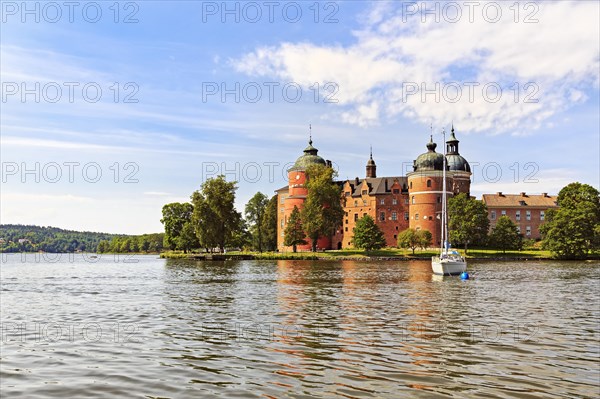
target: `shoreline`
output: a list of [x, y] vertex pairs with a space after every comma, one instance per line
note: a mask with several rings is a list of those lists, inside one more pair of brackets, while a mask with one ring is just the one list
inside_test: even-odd
[[[212, 253], [201, 254], [197, 253], [157, 252], [115, 253], [110, 252], [104, 253], [81, 252], [61, 253], [39, 252], [2, 252], [3, 255], [33, 254], [38, 255], [66, 255], [75, 256], [79, 255], [91, 258], [95, 257], [100, 258], [104, 256], [134, 256], [138, 255], [151, 256], [157, 256], [163, 259], [179, 259], [201, 261], [221, 261], [244, 260], [300, 260], [323, 261], [359, 261], [363, 262], [384, 261], [398, 261], [402, 262], [424, 260], [431, 260], [431, 254], [418, 254], [414, 256], [392, 255], [372, 255], [356, 254], [347, 256], [334, 254], [323, 256], [323, 252], [319, 253], [306, 252], [288, 253]], [[600, 261], [600, 255], [591, 255], [584, 259], [560, 259], [547, 256], [540, 256], [509, 254], [505, 256], [498, 254], [490, 254], [490, 256], [466, 256], [467, 261]]]
[[[325, 261], [400, 261], [431, 260], [429, 255], [409, 257], [405, 256], [371, 256], [367, 255], [351, 256], [323, 256], [299, 253], [295, 255], [277, 254], [266, 254], [264, 255], [256, 254], [180, 254], [161, 253], [160, 257], [166, 259], [183, 259], [201, 261], [220, 261], [243, 260], [302, 260]], [[558, 259], [550, 257], [538, 257], [523, 255], [525, 256], [511, 256], [467, 257], [467, 261], [564, 261], [568, 259]], [[591, 256], [585, 259], [573, 259], [568, 261], [589, 261], [600, 260], [600, 256]]]

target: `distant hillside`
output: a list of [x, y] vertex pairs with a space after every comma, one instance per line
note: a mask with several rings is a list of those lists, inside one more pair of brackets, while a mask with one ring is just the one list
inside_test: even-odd
[[0, 252], [34, 252], [41, 251], [55, 253], [75, 252], [79, 251], [88, 252], [158, 252], [162, 250], [164, 233], [147, 234], [138, 236], [109, 234], [105, 233], [72, 231], [53, 227], [44, 227], [29, 225], [7, 225], [0, 225]]

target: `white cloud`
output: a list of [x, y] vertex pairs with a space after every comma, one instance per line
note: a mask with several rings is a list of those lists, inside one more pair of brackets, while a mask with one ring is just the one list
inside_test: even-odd
[[[305, 43], [283, 43], [277, 46], [259, 48], [231, 62], [237, 70], [250, 75], [292, 80], [307, 87], [315, 83], [336, 82], [339, 86], [338, 107], [333, 116], [347, 123], [362, 126], [374, 125], [386, 118], [402, 115], [427, 124], [446, 125], [452, 120], [464, 131], [486, 131], [519, 134], [541, 127], [548, 118], [573, 104], [588, 99], [584, 91], [599, 84], [599, 4], [595, 2], [544, 2], [528, 8], [520, 3], [519, 23], [515, 22], [514, 10], [509, 8], [513, 3], [502, 3], [502, 17], [498, 23], [487, 22], [478, 9], [471, 24], [466, 8], [458, 23], [434, 23], [432, 15], [422, 24], [420, 12], [409, 18], [399, 5], [392, 9], [389, 3], [375, 5], [363, 20], [364, 28], [354, 33], [356, 43], [346, 46]], [[494, 87], [488, 86], [487, 99], [482, 88], [486, 83], [499, 83], [503, 93], [497, 101], [492, 101]], [[438, 92], [439, 101], [431, 94], [422, 97], [421, 88]], [[454, 102], [455, 82], [459, 85], [463, 96]], [[472, 99], [466, 82], [477, 82]], [[413, 82], [421, 93], [407, 96], [407, 89], [414, 89]], [[523, 23], [526, 16], [537, 19], [538, 23]], [[538, 102], [524, 102], [528, 98]]]

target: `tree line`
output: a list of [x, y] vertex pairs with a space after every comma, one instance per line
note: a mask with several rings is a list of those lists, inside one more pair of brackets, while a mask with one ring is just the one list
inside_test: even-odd
[[[277, 194], [270, 198], [258, 191], [246, 204], [243, 215], [235, 210], [234, 204], [237, 187], [235, 182], [227, 182], [223, 175], [205, 181], [199, 190], [192, 193], [190, 203], [171, 203], [163, 206], [161, 221], [165, 228], [165, 246], [172, 250], [181, 250], [185, 252], [198, 249], [209, 252], [218, 251], [223, 252], [226, 248], [245, 249], [252, 249], [260, 252], [277, 250]], [[301, 243], [306, 243], [305, 238], [309, 239], [313, 250], [316, 250], [317, 241], [319, 237], [332, 235], [341, 224], [343, 212], [340, 189], [334, 182], [335, 173], [332, 168], [320, 165], [314, 165], [306, 169], [308, 194], [302, 210], [295, 209], [287, 226], [295, 224], [293, 217], [302, 218], [298, 222], [298, 236], [294, 238], [287, 232], [285, 236], [285, 242], [294, 247]]]
[[30, 225], [7, 225], [0, 225], [0, 250], [7, 253], [16, 252], [35, 252], [40, 251], [52, 253], [95, 252], [160, 252], [163, 247], [164, 233], [159, 233], [136, 236], [91, 232], [83, 232], [68, 230], [52, 227], [45, 227]]
[[182, 203], [171, 203], [163, 206], [161, 222], [165, 229], [165, 249], [188, 251], [201, 249], [207, 252], [223, 251], [227, 248], [265, 250], [274, 251], [276, 247], [277, 199], [276, 195], [270, 198], [259, 192], [250, 199], [245, 209], [245, 220], [240, 212], [236, 211], [234, 204], [237, 187], [235, 182], [227, 182], [224, 176], [220, 175], [204, 182], [199, 190], [193, 192], [190, 197], [190, 202]]
[[[261, 251], [277, 251], [277, 194], [270, 198], [258, 191], [245, 206], [243, 215], [235, 210], [234, 204], [237, 187], [235, 182], [227, 182], [222, 175], [203, 183], [200, 190], [193, 192], [189, 203], [173, 203], [163, 206], [161, 222], [165, 225], [164, 247], [170, 249], [187, 251], [199, 249], [210, 252], [227, 248]], [[543, 248], [550, 250], [558, 258], [583, 258], [600, 248], [600, 211], [599, 192], [591, 186], [579, 183], [572, 183], [562, 189], [558, 196], [559, 208], [547, 211], [546, 222], [541, 227], [543, 238]], [[308, 194], [301, 209], [294, 207], [284, 229], [284, 245], [296, 251], [298, 246], [309, 244], [314, 252], [319, 237], [331, 237], [342, 224], [344, 214], [341, 187], [334, 182], [336, 175], [333, 169], [320, 165], [313, 165], [306, 169]], [[462, 193], [448, 199], [449, 237], [452, 243], [463, 246], [466, 254], [469, 246], [488, 247], [503, 251], [521, 249], [527, 243], [515, 223], [506, 216], [500, 217], [490, 232], [487, 208], [483, 202]], [[386, 247], [386, 241], [383, 233], [371, 216], [366, 215], [358, 220], [353, 231], [352, 245], [356, 248], [370, 251]], [[412, 249], [432, 247], [432, 233], [426, 230], [408, 229], [398, 234], [397, 247]]]

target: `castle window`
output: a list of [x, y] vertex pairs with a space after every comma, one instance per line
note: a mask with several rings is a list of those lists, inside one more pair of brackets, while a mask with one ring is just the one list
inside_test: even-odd
[[432, 180], [428, 179], [426, 185], [428, 186], [426, 187], [431, 187], [431, 181]]
[[363, 206], [367, 206], [367, 200], [363, 200]]
[[519, 221], [520, 221], [521, 217], [520, 210], [517, 210], [516, 213], [516, 220]]
[[404, 214], [404, 220], [407, 221], [409, 220], [409, 214], [410, 213], [406, 212]]
[[351, 193], [349, 192], [345, 192], [345, 196], [348, 197], [349, 197]]
[[399, 194], [400, 190], [398, 189], [393, 189], [393, 194]]
[[367, 213], [363, 213], [363, 217], [368, 215], [367, 214]]
[[397, 212], [392, 212], [391, 216], [391, 220], [394, 221], [398, 220], [397, 219]]
[[541, 210], [543, 211], [540, 211], [540, 220], [543, 221], [545, 220], [545, 211]]
[[285, 198], [282, 194], [280, 197], [280, 203], [283, 204], [285, 199]]
[[527, 236], [531, 236], [531, 228], [530, 226], [526, 226], [526, 234]]
[[385, 205], [385, 199], [381, 199], [380, 201], [380, 205]]
[[282, 218], [280, 225], [283, 229], [284, 226], [284, 221]]
[[491, 211], [491, 217], [490, 215], [491, 220], [495, 220], [496, 218], [496, 211], [494, 210]]
[[345, 219], [345, 224], [348, 224], [348, 219]]
[[437, 203], [441, 203], [442, 201], [442, 200], [441, 196], [438, 196], [437, 199]]
[[355, 223], [358, 219], [358, 214], [355, 214], [354, 217], [354, 218]]
[[415, 196], [412, 196], [412, 204], [415, 204]]
[[385, 212], [380, 212], [380, 221], [385, 221]]
[[517, 229], [518, 233], [521, 233], [521, 229], [519, 225], [517, 225]]
[[358, 201], [355, 200], [354, 202], [354, 206], [357, 207], [358, 205]]
[[409, 199], [407, 198], [405, 198], [404, 203], [408, 205], [409, 203]]
[[367, 195], [367, 190], [362, 190], [361, 194], [363, 195]]
[[392, 205], [397, 205], [398, 202], [397, 199], [393, 198], [395, 199], [392, 199]]
[[526, 220], [531, 220], [531, 211], [527, 210], [526, 213]]
[[411, 181], [410, 183], [410, 189], [414, 188], [413, 187], [413, 185]]
[[502, 210], [501, 212], [501, 216], [506, 216], [506, 210]]
[[281, 208], [280, 211], [282, 213], [284, 213], [284, 208]]
[[348, 232], [348, 227], [345, 227], [345, 231]]
[[394, 239], [397, 239], [397, 235], [394, 235]]
[[419, 213], [416, 213], [415, 216], [415, 220], [419, 220]]

